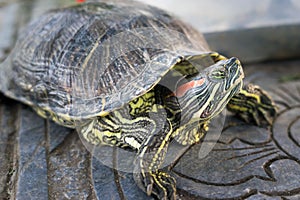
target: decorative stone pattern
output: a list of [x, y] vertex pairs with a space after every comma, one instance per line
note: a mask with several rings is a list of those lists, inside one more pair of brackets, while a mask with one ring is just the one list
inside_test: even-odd
[[[178, 175], [179, 183], [179, 187], [198, 197], [217, 199], [230, 199], [235, 198], [242, 199], [248, 197], [256, 199], [265, 199], [279, 197], [283, 199], [292, 197], [296, 199], [300, 197], [300, 159], [299, 155], [300, 147], [300, 82], [292, 82], [292, 83], [281, 85], [277, 88], [273, 90], [273, 97], [280, 106], [280, 110], [273, 127], [269, 129], [261, 128], [245, 124], [233, 118], [229, 119], [228, 126], [224, 128], [223, 132], [212, 152], [205, 158], [200, 160], [196, 158], [200, 145], [193, 147], [180, 161], [173, 170]], [[234, 121], [236, 125], [231, 125]]]

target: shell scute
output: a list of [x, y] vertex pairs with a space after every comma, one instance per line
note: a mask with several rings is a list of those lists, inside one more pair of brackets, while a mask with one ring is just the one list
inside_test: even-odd
[[203, 37], [199, 32], [167, 13], [159, 9], [139, 3], [134, 3], [127, 1], [111, 3], [106, 2], [98, 3], [90, 3], [51, 11], [45, 14], [28, 26], [22, 33], [11, 55], [0, 67], [3, 72], [0, 76], [2, 82], [0, 88], [2, 92], [11, 97], [33, 106], [48, 110], [59, 115], [74, 118], [87, 118], [100, 115], [111, 111], [120, 107], [149, 90], [184, 56], [209, 51], [208, 47]]

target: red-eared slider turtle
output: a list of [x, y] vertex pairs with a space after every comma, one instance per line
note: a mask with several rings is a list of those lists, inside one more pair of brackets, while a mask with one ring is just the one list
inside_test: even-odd
[[176, 195], [176, 182], [166, 169], [161, 169], [169, 143], [173, 140], [183, 145], [198, 143], [207, 131], [210, 119], [220, 113], [226, 105], [246, 121], [260, 124], [271, 124], [276, 111], [273, 103], [265, 92], [258, 87], [251, 85], [242, 90], [243, 71], [239, 59], [225, 57], [210, 51], [202, 35], [193, 28], [160, 9], [137, 2], [122, 1], [104, 1], [77, 5], [48, 12], [23, 30], [12, 53], [1, 66], [1, 91], [7, 96], [20, 101], [32, 107], [42, 117], [49, 118], [61, 125], [72, 128], [78, 128], [80, 135], [92, 145], [111, 145], [123, 148], [130, 148], [136, 151], [136, 167], [139, 173], [136, 177], [138, 185], [148, 194], [160, 199], [174, 199]]

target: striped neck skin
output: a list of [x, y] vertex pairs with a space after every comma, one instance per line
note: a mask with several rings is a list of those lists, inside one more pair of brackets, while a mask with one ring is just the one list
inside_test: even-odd
[[239, 92], [242, 86], [242, 80], [244, 77], [243, 71], [240, 62], [236, 58], [232, 58], [227, 60], [222, 60], [207, 68], [201, 72], [194, 76], [189, 79], [184, 79], [185, 82], [181, 84], [180, 83], [175, 92], [182, 111], [181, 118], [181, 123], [191, 123], [195, 121], [208, 120], [215, 116], [222, 111], [231, 98], [233, 96]]

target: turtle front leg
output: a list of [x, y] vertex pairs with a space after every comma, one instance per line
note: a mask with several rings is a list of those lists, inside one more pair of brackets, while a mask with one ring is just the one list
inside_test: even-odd
[[248, 123], [254, 123], [259, 126], [272, 125], [274, 119], [277, 113], [277, 110], [275, 104], [271, 98], [267, 93], [267, 92], [260, 88], [258, 85], [249, 84], [241, 90], [239, 94], [235, 95], [229, 102], [227, 106], [228, 110], [234, 113]]
[[135, 180], [136, 182], [149, 196], [152, 195], [158, 199], [165, 199], [163, 200], [171, 199], [176, 199], [176, 180], [165, 170], [161, 169], [167, 150], [173, 130], [171, 124], [167, 122], [166, 126], [162, 130], [148, 138], [140, 148], [136, 159]]

